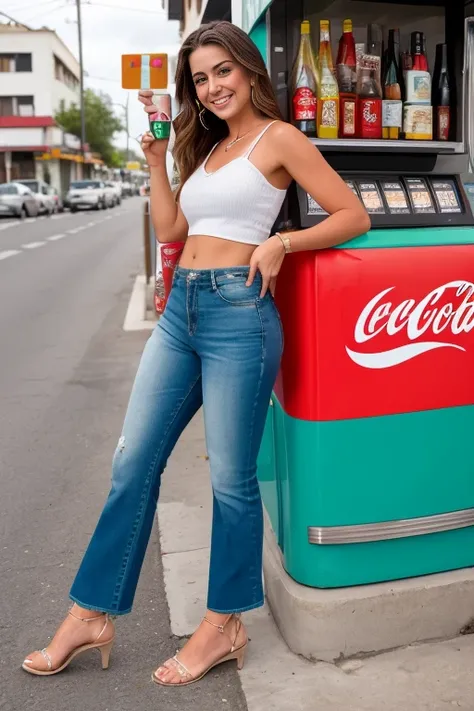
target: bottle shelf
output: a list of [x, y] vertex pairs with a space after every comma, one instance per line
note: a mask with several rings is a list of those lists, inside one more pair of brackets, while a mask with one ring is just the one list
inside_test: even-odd
[[332, 139], [310, 138], [311, 142], [317, 146], [322, 152], [329, 151], [334, 152], [338, 151], [351, 152], [369, 152], [378, 151], [379, 153], [396, 152], [400, 153], [451, 154], [462, 154], [466, 152], [465, 145], [461, 142], [437, 141], [429, 141], [377, 139]]

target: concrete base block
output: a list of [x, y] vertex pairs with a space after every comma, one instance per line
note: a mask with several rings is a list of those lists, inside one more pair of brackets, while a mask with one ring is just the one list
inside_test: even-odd
[[371, 655], [419, 642], [447, 639], [457, 636], [474, 618], [474, 568], [386, 583], [337, 589], [318, 589], [297, 584], [283, 569], [281, 553], [267, 518], [265, 527], [264, 566], [266, 595], [276, 623], [284, 639], [292, 651], [313, 661], [318, 660], [334, 662], [358, 655]]

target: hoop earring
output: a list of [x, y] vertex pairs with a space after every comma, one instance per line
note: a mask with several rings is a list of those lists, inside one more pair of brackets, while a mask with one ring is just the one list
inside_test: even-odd
[[251, 82], [251, 101], [255, 106], [255, 97], [254, 86], [255, 86], [253, 82]]
[[196, 99], [196, 103], [199, 111], [199, 120], [202, 126], [206, 131], [210, 130], [208, 126], [206, 124], [204, 120], [204, 114], [206, 110], [204, 106], [201, 107], [200, 103], [198, 99]]

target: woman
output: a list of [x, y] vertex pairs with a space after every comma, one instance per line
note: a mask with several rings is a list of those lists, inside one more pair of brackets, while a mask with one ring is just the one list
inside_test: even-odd
[[[166, 309], [144, 351], [113, 462], [112, 489], [70, 592], [74, 605], [48, 647], [27, 657], [22, 666], [29, 673], [49, 675], [61, 671], [78, 652], [99, 647], [106, 668], [115, 630], [109, 616], [129, 613], [156, 510], [161, 474], [181, 432], [203, 403], [213, 494], [213, 519], [207, 612], [199, 627], [177, 656], [161, 665], [151, 678], [160, 685], [177, 686], [200, 680], [213, 666], [234, 657], [241, 669], [248, 639], [239, 614], [262, 605], [262, 509], [256, 473], [256, 462], [269, 401], [282, 353], [282, 331], [271, 293], [286, 252], [328, 248], [365, 232], [371, 224], [362, 205], [302, 132], [282, 121], [264, 62], [247, 35], [227, 21], [204, 25], [185, 40], [179, 55], [175, 88], [181, 111], [174, 123], [176, 135], [174, 154], [182, 184], [177, 196], [172, 193], [165, 168], [167, 142], [145, 134], [141, 142], [150, 170], [152, 216], [159, 242], [185, 242]], [[269, 237], [291, 181], [295, 180], [331, 215], [317, 227]], [[139, 97], [149, 114], [157, 110], [151, 103], [151, 92], [142, 91]]]

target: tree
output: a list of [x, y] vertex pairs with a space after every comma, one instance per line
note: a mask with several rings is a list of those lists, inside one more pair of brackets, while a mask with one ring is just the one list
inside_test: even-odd
[[[123, 130], [123, 125], [114, 113], [110, 96], [102, 92], [96, 93], [90, 89], [86, 89], [84, 93], [84, 101], [86, 140], [92, 152], [100, 153], [106, 164], [115, 166], [117, 158], [113, 142], [115, 133]], [[64, 130], [81, 138], [81, 126], [80, 107], [74, 103], [67, 110], [62, 100], [59, 110], [56, 114], [55, 118], [58, 124], [62, 126]]]

